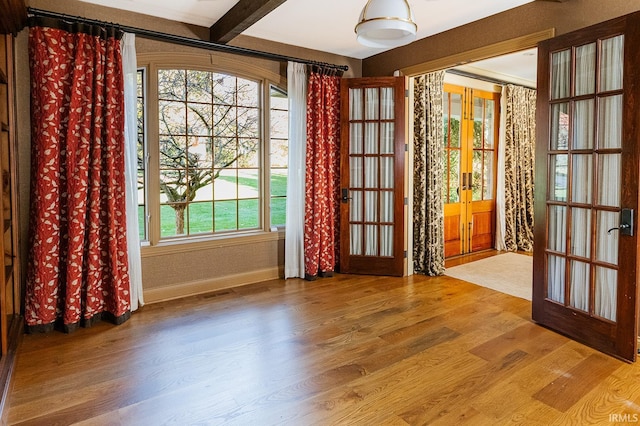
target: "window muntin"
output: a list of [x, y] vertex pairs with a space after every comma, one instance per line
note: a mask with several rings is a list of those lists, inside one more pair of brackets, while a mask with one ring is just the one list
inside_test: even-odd
[[271, 226], [284, 226], [286, 222], [286, 201], [288, 166], [288, 101], [287, 94], [282, 90], [274, 86], [270, 86], [270, 143], [271, 150], [270, 161], [270, 220]]

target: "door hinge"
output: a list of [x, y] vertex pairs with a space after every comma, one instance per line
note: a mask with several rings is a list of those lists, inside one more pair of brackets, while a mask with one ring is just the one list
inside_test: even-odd
[[404, 200], [404, 205], [408, 205], [408, 197], [405, 197]]
[[404, 251], [404, 258], [406, 259], [408, 256], [408, 252], [406, 251]]
[[408, 98], [409, 96], [409, 90], [407, 89], [405, 89], [405, 97]]
[[407, 152], [408, 152], [408, 144], [405, 144], [404, 147], [404, 151]]

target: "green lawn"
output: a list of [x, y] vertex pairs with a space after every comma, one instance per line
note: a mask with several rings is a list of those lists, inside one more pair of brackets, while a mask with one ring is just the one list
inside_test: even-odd
[[[192, 234], [231, 231], [238, 229], [253, 229], [259, 227], [259, 201], [256, 197], [247, 199], [199, 202], [191, 203], [185, 214], [185, 230]], [[281, 225], [285, 224], [286, 208], [286, 189], [287, 181], [286, 170], [281, 173], [273, 173], [271, 181], [271, 225]], [[176, 236], [175, 213], [174, 209], [167, 205], [161, 205], [161, 237]], [[238, 181], [238, 192], [243, 194], [253, 193], [258, 194], [258, 177], [246, 176], [239, 176]], [[140, 238], [144, 240], [144, 208], [139, 206], [139, 215]], [[227, 181], [233, 185], [236, 181], [234, 176], [220, 176], [219, 179]], [[215, 228], [212, 218], [215, 210]]]

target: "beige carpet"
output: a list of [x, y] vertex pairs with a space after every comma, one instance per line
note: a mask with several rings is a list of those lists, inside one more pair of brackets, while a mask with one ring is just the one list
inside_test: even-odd
[[532, 290], [532, 265], [533, 257], [525, 255], [513, 253], [504, 253], [495, 256], [446, 269], [445, 275], [453, 277], [508, 294], [525, 299], [531, 300]]

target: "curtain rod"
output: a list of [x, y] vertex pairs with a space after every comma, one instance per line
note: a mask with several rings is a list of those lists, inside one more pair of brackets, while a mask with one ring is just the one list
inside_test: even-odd
[[513, 85], [517, 85], [533, 89], [536, 89], [536, 87], [519, 83], [510, 82], [490, 77], [476, 74], [465, 71], [454, 69], [447, 69], [446, 72], [452, 74], [473, 79], [480, 80], [504, 86], [509, 84]]
[[27, 13], [34, 16], [39, 17], [57, 18], [62, 20], [87, 24], [102, 26], [113, 26], [125, 32], [132, 33], [144, 38], [160, 41], [166, 41], [186, 46], [201, 48], [214, 51], [229, 53], [283, 62], [291, 61], [308, 65], [312, 65], [339, 70], [340, 71], [346, 71], [350, 68], [345, 65], [339, 65], [309, 60], [239, 47], [216, 43], [208, 41], [181, 36], [117, 24], [54, 12], [28, 7]]

